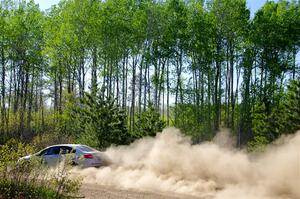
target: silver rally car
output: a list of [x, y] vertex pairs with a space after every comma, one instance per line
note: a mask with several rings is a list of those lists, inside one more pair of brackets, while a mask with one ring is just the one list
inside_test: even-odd
[[54, 166], [58, 164], [64, 157], [69, 156], [70, 156], [73, 165], [77, 165], [81, 167], [99, 167], [107, 165], [109, 161], [107, 157], [101, 152], [97, 150], [85, 145], [75, 144], [61, 144], [57, 145], [53, 145], [46, 148], [42, 150], [37, 153], [20, 158], [19, 161], [29, 160], [35, 158], [41, 158], [43, 162], [50, 166]]

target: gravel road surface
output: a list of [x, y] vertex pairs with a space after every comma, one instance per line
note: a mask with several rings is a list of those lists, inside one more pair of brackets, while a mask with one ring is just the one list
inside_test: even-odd
[[192, 196], [186, 195], [181, 195], [172, 193], [150, 192], [145, 192], [134, 190], [123, 190], [112, 187], [105, 186], [92, 184], [83, 184], [80, 191], [82, 197], [86, 198], [87, 199], [200, 199], [200, 198]]

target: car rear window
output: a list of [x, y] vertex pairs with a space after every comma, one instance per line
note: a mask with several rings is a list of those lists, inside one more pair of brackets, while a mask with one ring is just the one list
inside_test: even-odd
[[90, 147], [84, 145], [80, 145], [82, 146], [77, 147], [83, 151], [88, 152], [96, 151], [96, 150]]

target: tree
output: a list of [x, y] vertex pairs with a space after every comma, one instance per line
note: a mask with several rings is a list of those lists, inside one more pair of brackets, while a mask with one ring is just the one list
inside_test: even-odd
[[162, 131], [165, 126], [165, 122], [161, 119], [160, 113], [156, 110], [153, 104], [148, 105], [148, 109], [137, 116], [137, 118], [135, 122], [135, 134], [134, 132], [135, 137], [140, 138], [146, 136], [155, 136], [156, 134], [157, 133]]
[[[8, 138], [13, 137], [30, 141], [33, 136], [54, 132], [63, 136], [75, 131], [80, 138], [89, 135], [92, 145], [105, 147], [112, 143], [128, 143], [123, 136], [133, 138], [120, 125], [120, 142], [115, 133], [107, 137], [105, 133], [96, 128], [97, 122], [89, 123], [87, 119], [77, 118], [80, 125], [70, 125], [73, 118], [69, 108], [79, 105], [88, 111], [87, 118], [97, 115], [90, 107], [95, 106], [103, 101], [110, 106], [110, 110], [100, 109], [107, 114], [118, 105], [122, 106], [123, 116], [129, 119], [116, 119], [128, 127], [130, 133], [138, 133], [136, 127], [143, 135], [154, 134], [146, 117], [156, 118], [161, 127], [161, 121], [166, 120], [168, 126], [172, 125], [181, 128], [183, 132], [192, 136], [196, 142], [211, 139], [219, 128], [228, 126], [239, 139], [239, 145], [243, 145], [253, 138], [262, 143], [272, 141], [282, 134], [290, 133], [298, 128], [297, 111], [296, 88], [292, 82], [288, 89], [286, 82], [297, 79], [299, 75], [299, 62], [296, 58], [300, 48], [300, 9], [298, 1], [269, 1], [250, 19], [250, 13], [245, 0], [211, 0], [207, 1], [183, 0], [149, 1], [117, 0], [98, 1], [94, 0], [63, 0], [43, 13], [33, 1], [21, 1], [2, 0], [0, 4], [0, 132]], [[144, 122], [146, 126], [139, 126], [136, 120]], [[111, 124], [105, 118], [101, 118], [106, 125]], [[91, 98], [85, 98], [85, 91]], [[279, 116], [276, 112], [280, 112], [284, 117]], [[105, 143], [97, 143], [104, 139]], [[111, 105], [111, 99], [116, 100]], [[86, 133], [81, 134], [80, 129]]]
[[300, 80], [295, 80], [291, 81], [289, 86], [288, 87], [286, 102], [284, 104], [286, 111], [286, 116], [285, 127], [281, 132], [290, 134], [295, 132], [300, 129]]
[[132, 136], [128, 133], [127, 124], [127, 117], [124, 111], [115, 103], [115, 99], [110, 96], [103, 97], [103, 91], [96, 93], [98, 94], [93, 96], [87, 92], [84, 98], [80, 102], [77, 108], [74, 108], [73, 115], [76, 119], [75, 122], [79, 122], [81, 134], [75, 136], [79, 137], [84, 138], [84, 136], [90, 136], [89, 140], [91, 139], [95, 141], [93, 146], [103, 149], [110, 146], [112, 144], [128, 144], [131, 140]]
[[265, 103], [257, 102], [251, 114], [252, 116], [252, 124], [253, 140], [251, 140], [248, 144], [249, 149], [251, 150], [255, 150], [260, 151], [264, 149], [264, 148], [269, 142], [267, 138], [268, 137], [267, 134], [268, 133], [267, 122], [266, 108], [264, 104]]

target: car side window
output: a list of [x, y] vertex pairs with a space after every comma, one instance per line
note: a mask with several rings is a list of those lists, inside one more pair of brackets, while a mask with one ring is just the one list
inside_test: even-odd
[[60, 152], [60, 147], [51, 147], [49, 148], [48, 148], [45, 154], [46, 155], [58, 155]]
[[66, 154], [75, 153], [75, 150], [71, 147], [66, 146], [62, 146], [61, 148], [60, 146], [60, 153], [62, 154]]

